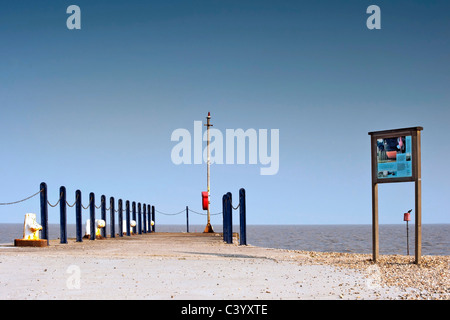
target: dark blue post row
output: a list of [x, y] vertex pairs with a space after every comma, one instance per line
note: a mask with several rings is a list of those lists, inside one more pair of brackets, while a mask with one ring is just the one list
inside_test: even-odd
[[[229, 191], [227, 194], [223, 195], [222, 202], [223, 224], [223, 241], [227, 243], [232, 243], [233, 241], [232, 236], [233, 238], [232, 211], [232, 195]], [[241, 188], [239, 191], [239, 199], [240, 217], [239, 215], [240, 223], [240, 237], [239, 245], [247, 245], [246, 234], [246, 200], [245, 189]]]
[[[150, 205], [138, 203], [138, 207], [136, 211], [136, 202], [132, 202], [132, 210], [130, 210], [130, 201], [126, 200], [126, 232], [129, 237], [131, 234], [131, 218], [136, 221], [137, 225], [133, 228], [133, 232], [141, 234], [146, 233], [155, 232], [155, 226], [150, 223], [155, 221], [155, 207]], [[46, 240], [49, 245], [48, 226], [48, 195], [46, 182], [40, 183], [40, 224], [42, 225], [41, 238]], [[65, 186], [60, 186], [60, 243], [67, 244], [67, 194]], [[82, 194], [80, 190], [76, 190], [75, 195], [75, 211], [76, 233], [76, 242], [82, 242]], [[96, 237], [95, 208], [95, 195], [92, 191], [89, 195], [90, 227], [91, 230], [89, 239], [94, 241]], [[115, 200], [112, 196], [110, 199], [110, 229], [111, 237], [115, 238]], [[120, 198], [118, 201], [118, 216], [119, 236], [123, 236], [123, 202]], [[106, 198], [104, 194], [101, 197], [101, 219], [106, 221]], [[106, 227], [101, 230], [102, 237], [106, 238], [107, 233]], [[136, 218], [136, 213], [139, 215]]]

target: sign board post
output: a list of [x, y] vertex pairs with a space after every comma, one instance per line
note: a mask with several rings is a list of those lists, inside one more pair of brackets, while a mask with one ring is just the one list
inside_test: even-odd
[[415, 263], [419, 265], [421, 258], [421, 143], [421, 135], [422, 127], [411, 127], [399, 129], [370, 132], [368, 133], [371, 137], [372, 189], [372, 233], [373, 255], [373, 261], [377, 262], [379, 255], [378, 220], [378, 183], [411, 182], [415, 182]]

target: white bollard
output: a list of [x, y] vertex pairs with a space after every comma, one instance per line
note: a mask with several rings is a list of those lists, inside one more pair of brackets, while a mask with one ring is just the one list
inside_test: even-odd
[[[123, 235], [126, 235], [127, 231], [126, 224], [126, 220], [123, 220], [122, 223], [122, 229]], [[134, 234], [132, 228], [136, 226], [136, 221], [134, 220], [130, 220], [130, 234]]]
[[17, 246], [27, 246], [40, 247], [47, 246], [47, 240], [40, 239], [39, 235], [39, 231], [42, 230], [42, 226], [36, 222], [36, 214], [32, 213], [25, 214], [23, 232], [23, 239], [15, 239], [14, 243], [16, 247]]
[[32, 213], [28, 213], [26, 214], [25, 215], [23, 233], [23, 239], [26, 240], [39, 240], [39, 231], [42, 230], [42, 226], [36, 222], [36, 214]]
[[[151, 230], [149, 226], [149, 223], [150, 222], [146, 221], [146, 226], [147, 230], [149, 230], [148, 232], [152, 232], [150, 230]], [[150, 225], [153, 226], [154, 226], [154, 222], [155, 221], [151, 220]]]
[[[95, 229], [96, 239], [101, 239], [102, 237], [100, 231], [100, 229], [105, 227], [106, 223], [104, 220], [100, 219], [96, 219], [95, 222]], [[90, 219], [87, 219], [86, 224], [86, 232], [84, 238], [90, 238]]]

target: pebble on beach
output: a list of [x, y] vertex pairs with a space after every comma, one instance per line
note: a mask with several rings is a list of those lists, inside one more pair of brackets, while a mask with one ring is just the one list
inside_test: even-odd
[[334, 265], [341, 268], [352, 268], [367, 272], [369, 276], [373, 269], [379, 276], [381, 285], [390, 287], [394, 286], [406, 290], [415, 288], [400, 298], [404, 299], [412, 300], [417, 299], [435, 299], [446, 300], [450, 299], [450, 256], [423, 256], [420, 265], [414, 264], [414, 257], [402, 255], [381, 255], [376, 264], [373, 262], [370, 254], [341, 253], [329, 252], [295, 251], [308, 259], [303, 263], [316, 263]]

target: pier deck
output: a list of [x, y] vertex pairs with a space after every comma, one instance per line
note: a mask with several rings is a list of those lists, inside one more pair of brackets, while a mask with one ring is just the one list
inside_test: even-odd
[[52, 240], [47, 248], [36, 248], [0, 246], [0, 299], [224, 299], [397, 299], [405, 292], [396, 287], [385, 288], [376, 282], [366, 282], [370, 273], [355, 269], [314, 262], [310, 255], [300, 252], [223, 243], [221, 234], [185, 233], [153, 233], [128, 237], [90, 241], [86, 240], [77, 244], [74, 239], [69, 239], [69, 244], [59, 244], [59, 240]]

